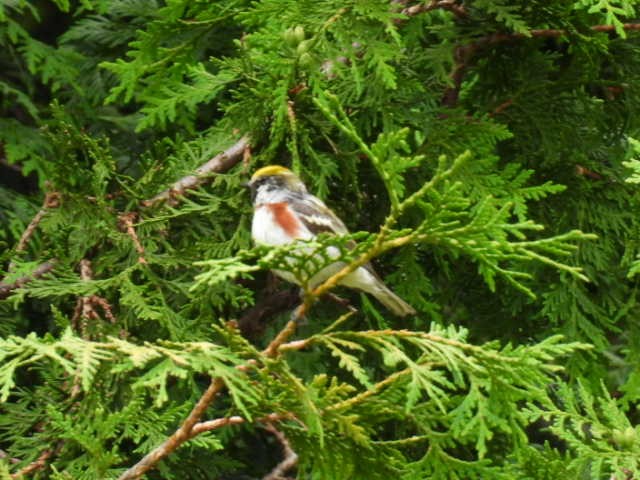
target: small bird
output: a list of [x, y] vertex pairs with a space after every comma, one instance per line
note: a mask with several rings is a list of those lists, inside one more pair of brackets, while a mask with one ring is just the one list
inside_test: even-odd
[[[324, 232], [340, 235], [349, 234], [346, 226], [320, 199], [308, 192], [306, 187], [296, 174], [284, 167], [276, 165], [261, 168], [254, 173], [247, 185], [250, 189], [254, 208], [252, 224], [252, 237], [257, 244], [275, 246], [287, 245], [297, 240], [309, 240]], [[393, 313], [399, 316], [411, 315], [416, 313], [414, 309], [390, 290], [377, 275], [370, 264], [365, 264], [346, 276], [340, 281], [341, 285], [361, 290], [374, 296]], [[345, 263], [337, 261], [321, 270], [309, 279], [308, 284], [311, 289], [317, 286], [344, 267]], [[275, 269], [277, 275], [292, 283], [300, 284], [293, 273]], [[337, 257], [339, 253], [335, 247], [329, 247], [329, 254]]]

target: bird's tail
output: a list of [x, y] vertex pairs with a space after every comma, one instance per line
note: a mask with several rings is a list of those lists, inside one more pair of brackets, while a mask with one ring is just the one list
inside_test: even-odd
[[417, 314], [416, 313], [415, 309], [402, 299], [390, 290], [390, 289], [380, 282], [375, 289], [369, 292], [377, 298], [385, 307], [398, 316], [404, 316]]

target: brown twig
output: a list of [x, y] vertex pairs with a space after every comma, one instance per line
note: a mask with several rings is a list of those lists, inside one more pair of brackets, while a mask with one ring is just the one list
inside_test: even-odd
[[162, 459], [174, 451], [193, 436], [191, 432], [206, 410], [218, 394], [224, 387], [224, 381], [220, 378], [215, 378], [211, 380], [210, 384], [179, 428], [160, 445], [143, 457], [140, 461], [120, 475], [119, 480], [134, 480], [138, 479], [145, 473], [151, 469]]
[[438, 9], [441, 9], [450, 11], [459, 18], [465, 18], [468, 16], [468, 12], [463, 5], [454, 0], [432, 0], [429, 2], [410, 6], [402, 9], [401, 13], [409, 17], [418, 15], [418, 14]]
[[28, 275], [19, 278], [10, 284], [0, 283], [0, 300], [7, 298], [11, 293], [13, 291], [19, 288], [33, 280], [41, 277], [52, 270], [54, 268], [57, 261], [56, 259], [52, 259], [41, 264], [32, 272]]
[[47, 192], [41, 209], [37, 212], [21, 236], [15, 249], [15, 252], [20, 252], [24, 251], [29, 240], [34, 233], [37, 227], [49, 209], [58, 207], [60, 203], [60, 194], [54, 191], [52, 192]]
[[494, 109], [493, 111], [489, 113], [489, 117], [493, 117], [498, 115], [508, 108], [514, 103], [513, 99], [507, 99], [507, 100], [503, 102], [495, 108]]
[[298, 461], [298, 455], [292, 449], [288, 440], [285, 435], [272, 424], [270, 422], [264, 427], [277, 438], [282, 447], [284, 459], [278, 463], [270, 473], [262, 478], [265, 480], [279, 480], [283, 479], [285, 474], [296, 466]]
[[312, 301], [312, 297], [309, 297], [295, 309], [291, 318], [285, 326], [263, 351], [263, 355], [272, 358], [276, 357], [279, 353], [280, 346], [286, 342], [295, 332], [299, 321], [303, 319], [311, 305]]
[[577, 175], [586, 177], [590, 178], [594, 180], [601, 180], [603, 179], [603, 175], [602, 175], [597, 172], [591, 170], [579, 164], [576, 164], [575, 168], [576, 172]]
[[143, 247], [135, 230], [133, 223], [137, 216], [137, 213], [133, 212], [129, 212], [120, 215], [119, 219], [121, 227], [126, 230], [127, 234], [130, 236], [139, 255], [138, 262], [142, 264], [148, 263], [144, 257], [145, 252]]
[[145, 207], [149, 207], [161, 202], [171, 200], [177, 196], [185, 194], [187, 190], [195, 188], [204, 182], [209, 174], [225, 172], [234, 166], [247, 155], [247, 150], [249, 147], [249, 138], [245, 135], [240, 140], [223, 152], [215, 156], [205, 163], [196, 169], [196, 173], [182, 178], [176, 182], [168, 189], [158, 194], [152, 198], [141, 203]]
[[[176, 431], [165, 441], [146, 455], [138, 462], [121, 475], [117, 480], [137, 480], [145, 473], [151, 469], [161, 460], [181, 446], [186, 441], [210, 427], [220, 425], [200, 421], [206, 410], [225, 386], [224, 382], [220, 377], [212, 379], [209, 386], [202, 395], [188, 416]], [[283, 343], [294, 333], [297, 322], [304, 315], [306, 308], [304, 304], [297, 308], [294, 317], [267, 347], [262, 353], [266, 356], [271, 357], [277, 356], [279, 346]], [[245, 364], [236, 366], [237, 370], [245, 371], [249, 370], [249, 365], [256, 362], [250, 360]], [[220, 421], [225, 425], [230, 423]]]
[[17, 472], [10, 475], [10, 478], [13, 480], [17, 479], [41, 469], [45, 467], [48, 459], [59, 452], [61, 450], [63, 443], [59, 442], [54, 448], [47, 449], [43, 451], [37, 459], [28, 465], [24, 467]]
[[[441, 105], [452, 108], [457, 105], [461, 85], [467, 70], [470, 66], [472, 60], [480, 50], [497, 44], [530, 38], [557, 38], [568, 34], [569, 32], [563, 29], [531, 29], [528, 34], [520, 33], [510, 33], [498, 32], [477, 39], [466, 45], [458, 45], [454, 53], [455, 64], [451, 74], [452, 85], [446, 89], [441, 101]], [[594, 25], [589, 28], [595, 32], [615, 32], [616, 28], [612, 25]], [[640, 23], [626, 23], [622, 25], [622, 29], [626, 31], [640, 31]]]
[[6, 459], [13, 464], [20, 463], [20, 459], [13, 457], [9, 457], [8, 453], [1, 449], [0, 450], [0, 459]]
[[[115, 317], [107, 300], [97, 295], [93, 294], [92, 295], [84, 296], [78, 298], [71, 321], [71, 325], [75, 330], [79, 330], [83, 338], [88, 338], [88, 320], [96, 320], [101, 317], [97, 312], [97, 307], [101, 308], [105, 317], [112, 323], [116, 322]], [[89, 281], [93, 279], [93, 274], [91, 266], [91, 262], [87, 259], [80, 260], [80, 276], [83, 281]]]
[[[205, 421], [195, 424], [191, 431], [193, 435], [191, 436], [195, 436], [204, 432], [215, 430], [230, 425], [236, 425], [246, 423], [246, 421], [243, 417], [237, 416], [231, 416], [233, 417], [228, 417]], [[298, 420], [290, 411], [282, 414], [274, 413], [261, 417], [255, 419], [255, 423], [264, 423], [279, 422], [285, 420]]]
[[241, 424], [246, 422], [245, 418], [238, 416], [234, 416], [230, 417], [220, 418], [212, 420], [196, 423], [193, 427], [190, 432], [191, 437], [194, 437], [204, 432], [210, 431], [224, 427], [224, 426]]

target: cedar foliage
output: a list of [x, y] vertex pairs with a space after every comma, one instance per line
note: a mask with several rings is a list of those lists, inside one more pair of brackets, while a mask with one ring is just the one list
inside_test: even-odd
[[[289, 476], [324, 479], [521, 478], [637, 478], [640, 474], [638, 305], [640, 142], [640, 42], [633, 23], [638, 11], [634, 0], [498, 0], [440, 1], [228, 0], [212, 2], [138, 0], [12, 1], [0, 5], [0, 135], [3, 175], [0, 187], [2, 298], [0, 302], [0, 479], [20, 477], [63, 479], [129, 478], [125, 472], [174, 433], [210, 386], [220, 389], [197, 421], [225, 419], [193, 436], [155, 464], [145, 478], [263, 478], [281, 460], [283, 448], [267, 429], [268, 422], [285, 435], [299, 459]], [[320, 237], [304, 249], [253, 247], [250, 238], [251, 204], [241, 185], [255, 168], [274, 162], [290, 166], [357, 232], [344, 238]], [[326, 245], [337, 246], [352, 267], [372, 259], [387, 283], [420, 312], [412, 319], [397, 319], [362, 294], [337, 288], [359, 311], [352, 312], [305, 287], [306, 317], [293, 336], [273, 344], [278, 334], [290, 335], [292, 304], [274, 305], [291, 286], [273, 281], [266, 272], [283, 264], [303, 281], [323, 266]], [[198, 188], [165, 202], [146, 202], [244, 136], [250, 137], [251, 153], [228, 170], [210, 174]]]

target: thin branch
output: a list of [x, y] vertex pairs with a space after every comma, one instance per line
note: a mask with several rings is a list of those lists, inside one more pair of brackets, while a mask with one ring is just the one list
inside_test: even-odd
[[287, 341], [290, 336], [294, 334], [296, 329], [298, 320], [302, 318], [307, 309], [303, 303], [296, 310], [294, 314], [294, 318], [290, 320], [274, 339], [270, 343], [263, 351], [263, 354], [268, 357], [273, 357], [277, 356], [279, 347]]
[[263, 480], [278, 480], [284, 478], [285, 474], [296, 466], [298, 462], [298, 455], [292, 449], [288, 440], [284, 434], [276, 428], [273, 424], [269, 423], [264, 428], [274, 435], [282, 446], [283, 454], [284, 457], [282, 461], [278, 463], [270, 473], [263, 478]]
[[47, 192], [41, 209], [37, 212], [21, 236], [15, 249], [15, 252], [21, 252], [25, 250], [28, 242], [33, 235], [37, 227], [49, 209], [58, 207], [60, 203], [60, 193], [53, 191], [55, 192]]
[[63, 442], [59, 442], [54, 448], [47, 449], [43, 451], [37, 459], [10, 476], [11, 480], [16, 480], [21, 478], [26, 475], [30, 474], [45, 467], [48, 459], [59, 452], [63, 446]]
[[[200, 422], [200, 420], [217, 395], [222, 391], [225, 386], [224, 381], [220, 378], [213, 378], [208, 388], [202, 395], [188, 416], [176, 431], [165, 441], [146, 455], [138, 462], [121, 475], [117, 480], [137, 480], [145, 473], [151, 469], [161, 460], [177, 449], [185, 442], [200, 433], [221, 426], [233, 423], [243, 423], [239, 420], [217, 421]], [[276, 337], [262, 353], [269, 357], [275, 357], [278, 353], [278, 349], [295, 331], [297, 320], [303, 317], [306, 310], [303, 304], [296, 309], [294, 317]], [[250, 360], [245, 364], [234, 367], [241, 371], [247, 371], [249, 367], [256, 360]]]
[[[22, 234], [15, 248], [15, 252], [18, 253], [23, 252], [26, 248], [29, 241], [35, 232], [38, 226], [46, 214], [50, 209], [58, 207], [60, 203], [60, 193], [54, 191], [52, 192], [47, 192], [41, 208], [32, 219], [25, 230]], [[12, 271], [15, 267], [13, 259], [9, 264], [8, 271]]]
[[[228, 417], [205, 421], [195, 424], [191, 431], [193, 435], [191, 436], [195, 436], [204, 432], [215, 430], [230, 425], [236, 425], [246, 423], [246, 419], [239, 416], [231, 416], [233, 417]], [[289, 412], [284, 413], [285, 414], [272, 413], [263, 417], [256, 418], [254, 423], [264, 423], [279, 422], [285, 420], [298, 420], [293, 413]]]
[[233, 417], [220, 418], [212, 420], [196, 423], [191, 430], [191, 438], [204, 432], [215, 430], [229, 425], [235, 425], [245, 423], [246, 421], [243, 417], [237, 416], [231, 416]]
[[193, 436], [192, 430], [204, 414], [206, 410], [218, 394], [224, 387], [224, 381], [218, 377], [211, 380], [209, 386], [198, 401], [188, 416], [179, 428], [166, 440], [159, 446], [155, 448], [141, 459], [138, 463], [123, 473], [117, 480], [134, 480], [138, 479], [145, 473], [151, 469], [163, 458], [170, 454]]
[[[498, 32], [477, 39], [469, 44], [457, 46], [454, 55], [455, 65], [450, 76], [452, 81], [452, 85], [446, 89], [441, 101], [442, 105], [448, 107], [455, 107], [457, 104], [460, 90], [465, 74], [477, 52], [483, 49], [497, 44], [530, 38], [557, 38], [568, 34], [569, 32], [563, 29], [531, 29], [527, 34], [521, 33], [510, 33]], [[616, 31], [616, 27], [612, 25], [594, 25], [589, 28], [595, 32], [603, 32], [608, 33]], [[640, 31], [640, 23], [626, 23], [622, 25], [622, 29], [626, 31]]]
[[20, 459], [13, 457], [10, 458], [8, 454], [8, 453], [1, 449], [0, 450], [0, 459], [6, 459], [13, 464], [20, 463]]
[[489, 113], [489, 117], [494, 117], [501, 114], [502, 112], [508, 108], [513, 105], [514, 102], [513, 99], [507, 99], [507, 100], [503, 102], [495, 108], [494, 108], [492, 112]]
[[603, 175], [597, 172], [591, 170], [577, 163], [575, 167], [576, 175], [587, 177], [594, 180], [601, 180], [603, 179]]
[[234, 166], [244, 158], [248, 158], [249, 141], [249, 137], [245, 135], [240, 140], [223, 152], [215, 156], [196, 169], [196, 173], [182, 178], [176, 182], [168, 189], [158, 194], [152, 198], [141, 203], [145, 207], [150, 207], [160, 202], [167, 201], [184, 194], [187, 190], [195, 188], [204, 182], [209, 174], [225, 172]]
[[138, 213], [132, 212], [120, 214], [119, 219], [122, 228], [126, 230], [127, 234], [130, 236], [139, 255], [138, 262], [142, 264], [148, 263], [144, 257], [145, 253], [144, 249], [135, 230], [133, 223]]
[[[71, 321], [71, 324], [74, 329], [80, 332], [83, 338], [88, 339], [88, 320], [98, 320], [100, 316], [97, 311], [97, 307], [101, 308], [105, 317], [112, 323], [116, 322], [115, 317], [107, 300], [97, 295], [94, 294], [86, 296], [82, 296], [78, 298]], [[83, 281], [89, 281], [93, 279], [93, 274], [91, 266], [91, 262], [87, 259], [80, 260], [80, 276]]]
[[52, 259], [41, 264], [32, 272], [28, 275], [19, 278], [10, 284], [0, 283], [0, 300], [7, 298], [12, 292], [33, 280], [41, 277], [52, 270], [54, 268], [57, 261], [56, 259]]

